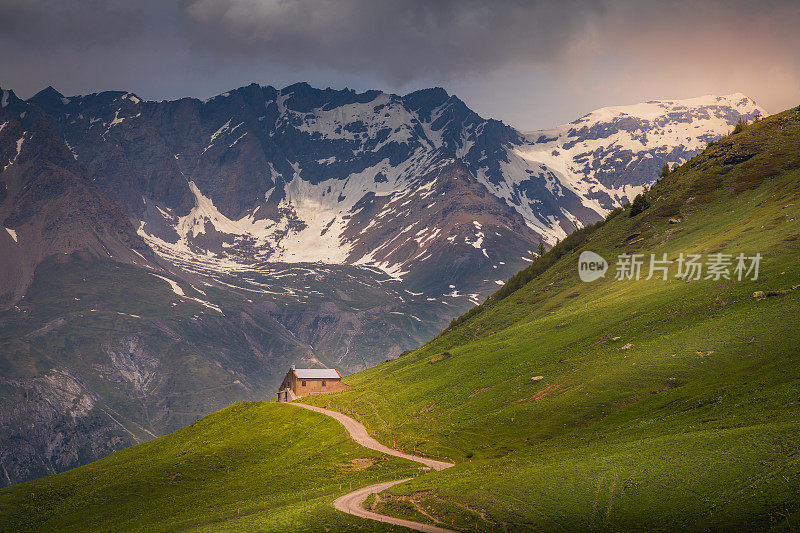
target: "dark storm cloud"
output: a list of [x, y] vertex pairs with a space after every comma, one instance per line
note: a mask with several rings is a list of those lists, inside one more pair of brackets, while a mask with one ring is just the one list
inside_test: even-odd
[[[405, 80], [434, 75], [444, 77], [488, 71], [515, 65], [542, 65], [567, 68], [610, 47], [618, 47], [620, 55], [635, 57], [638, 50], [652, 53], [653, 45], [668, 46], [664, 41], [672, 39], [678, 49], [688, 46], [724, 47], [730, 39], [746, 41], [753, 37], [747, 29], [770, 17], [787, 17], [773, 24], [787, 36], [798, 33], [800, 3], [795, 0], [714, 0], [698, 1], [608, 0], [510, 0], [495, 2], [476, 0], [183, 0], [181, 6], [188, 35], [200, 46], [220, 55], [244, 58], [261, 58], [284, 64], [313, 64], [319, 67], [356, 72], [370, 71], [386, 79]], [[692, 57], [675, 58], [679, 61], [692, 61]], [[768, 40], [778, 37], [770, 32]]]
[[[605, 105], [630, 103], [655, 98], [682, 98], [714, 93], [745, 92], [772, 112], [796, 105], [800, 99], [800, 3], [796, 0], [560, 0], [509, 0], [493, 2], [482, 0], [183, 0], [180, 5], [182, 26], [190, 43], [214, 57], [241, 64], [264, 62], [286, 68], [303, 65], [395, 88], [436, 84], [458, 89], [462, 96], [477, 98], [477, 109], [519, 125], [532, 117], [568, 119], [572, 115]], [[547, 113], [564, 103], [563, 112]], [[534, 116], [532, 108], [546, 109]]]
[[460, 75], [514, 63], [558, 62], [568, 52], [576, 37], [585, 32], [592, 17], [599, 16], [603, 9], [600, 3], [581, 0], [563, 0], [559, 2], [511, 0], [500, 2], [488, 2], [484, 0], [351, 0], [347, 1], [319, 0], [185, 0], [182, 4], [187, 32], [196, 43], [213, 52], [245, 58], [260, 57], [287, 64], [310, 63], [319, 67], [356, 72], [370, 71], [386, 79], [405, 80], [432, 75]]
[[[0, 0], [0, 87], [13, 89], [22, 97], [27, 97], [51, 84], [66, 94], [84, 93], [110, 89], [145, 90], [157, 95], [177, 80], [164, 73], [179, 73], [176, 64], [186, 59], [176, 29], [179, 13], [177, 3], [160, 0]], [[186, 91], [187, 71], [182, 71], [182, 90]]]
[[140, 29], [142, 18], [141, 14], [126, 7], [127, 3], [117, 4], [110, 2], [87, 0], [68, 2], [53, 0], [0, 0], [0, 41], [12, 44], [16, 47], [25, 47], [40, 50], [125, 45]]
[[281, 87], [300, 80], [319, 86], [375, 88], [399, 92], [438, 84], [458, 93], [475, 110], [525, 128], [552, 126], [601, 106], [632, 103], [655, 98], [677, 98], [742, 91], [773, 112], [800, 104], [800, 3], [796, 0], [567, 0], [555, 1], [533, 0], [205, 0], [0, 0], [0, 87], [14, 88], [23, 98], [51, 84], [68, 95], [110, 89], [131, 90], [146, 98], [207, 97], [254, 81]]

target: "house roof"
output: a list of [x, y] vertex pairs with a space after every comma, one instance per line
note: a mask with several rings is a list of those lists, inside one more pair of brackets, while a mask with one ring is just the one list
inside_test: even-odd
[[301, 379], [338, 379], [341, 377], [336, 369], [302, 369], [296, 368], [293, 369], [296, 376]]

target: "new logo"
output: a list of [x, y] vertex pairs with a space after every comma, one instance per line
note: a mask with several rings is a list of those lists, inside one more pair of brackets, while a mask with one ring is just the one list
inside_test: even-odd
[[605, 274], [608, 269], [608, 263], [603, 257], [596, 253], [588, 250], [582, 252], [579, 257], [578, 266], [578, 271], [580, 279], [584, 282], [590, 282], [605, 276]]

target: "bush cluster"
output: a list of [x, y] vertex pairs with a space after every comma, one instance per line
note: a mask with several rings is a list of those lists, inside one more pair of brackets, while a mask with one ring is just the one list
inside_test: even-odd
[[629, 216], [632, 217], [636, 216], [650, 207], [649, 203], [645, 197], [644, 194], [640, 193], [635, 197], [631, 207]]

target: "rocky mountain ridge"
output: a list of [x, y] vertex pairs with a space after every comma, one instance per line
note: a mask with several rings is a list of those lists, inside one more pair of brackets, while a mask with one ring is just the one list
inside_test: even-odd
[[[95, 184], [116, 199], [139, 224], [139, 233], [160, 253], [198, 263], [211, 256], [217, 269], [231, 269], [261, 261], [316, 262], [375, 266], [396, 277], [413, 269], [413, 254], [395, 254], [398, 245], [412, 246], [423, 256], [427, 245], [452, 237], [431, 227], [417, 239], [401, 234], [402, 226], [390, 235], [398, 242], [373, 251], [363, 241], [370, 238], [353, 220], [371, 198], [388, 197], [399, 200], [431, 186], [424, 178], [438, 168], [455, 162], [520, 217], [505, 229], [514, 232], [529, 230], [528, 241], [551, 243], [632, 198], [641, 186], [653, 180], [662, 163], [681, 163], [742, 118], [750, 119], [761, 110], [743, 94], [597, 110], [567, 126], [525, 135], [497, 121], [483, 119], [442, 89], [428, 89], [401, 96], [374, 91], [319, 90], [302, 83], [279, 89], [252, 84], [209, 99], [147, 102], [130, 93], [115, 92], [66, 98], [50, 88], [30, 99], [55, 117], [72, 152], [86, 166]], [[420, 209], [398, 212], [389, 206], [369, 228], [388, 236], [382, 218], [399, 219]]]

